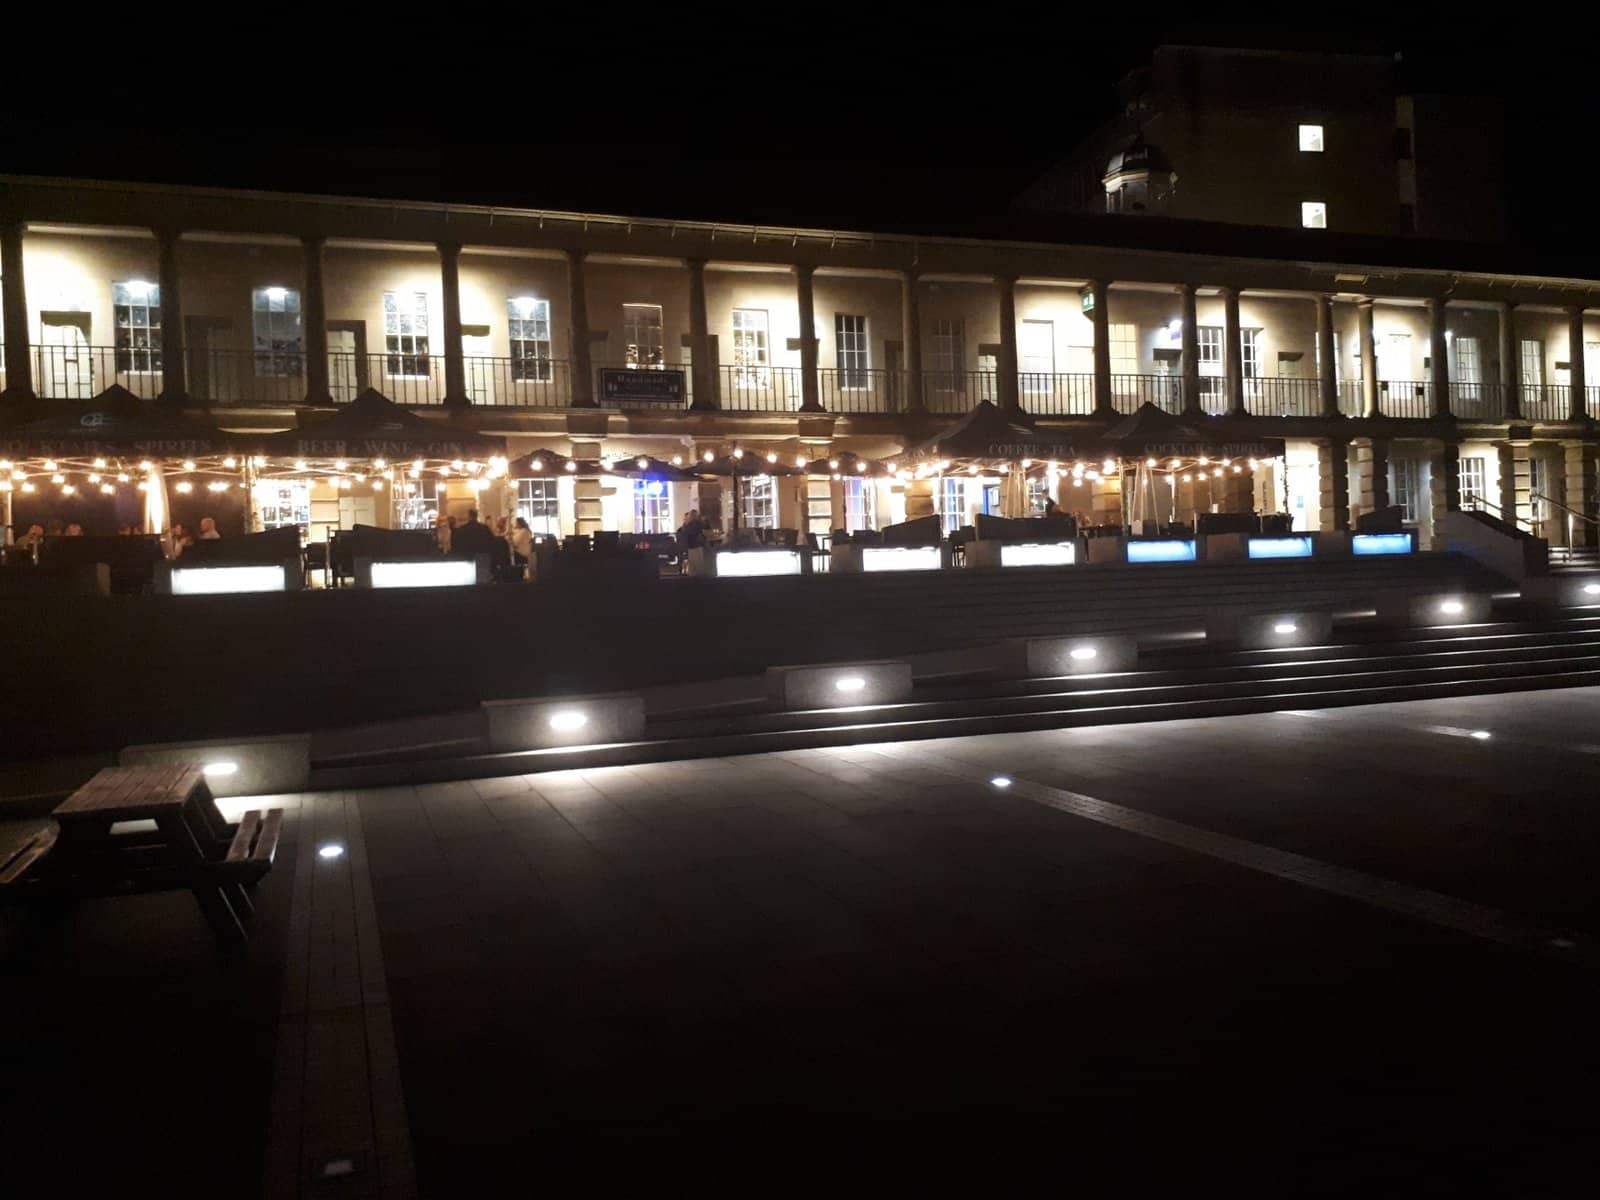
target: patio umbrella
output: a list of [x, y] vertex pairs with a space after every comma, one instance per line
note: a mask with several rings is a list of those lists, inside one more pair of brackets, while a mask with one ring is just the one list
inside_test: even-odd
[[697, 477], [728, 478], [732, 480], [734, 497], [732, 528], [739, 528], [740, 506], [739, 479], [763, 476], [788, 477], [807, 474], [810, 469], [787, 463], [774, 452], [762, 453], [746, 451], [732, 453], [701, 460], [693, 465], [692, 472]]
[[232, 453], [258, 453], [272, 435], [227, 432], [209, 422], [185, 417], [138, 398], [120, 385], [113, 385], [90, 401], [0, 431], [0, 453], [9, 458], [46, 457], [58, 458], [119, 457], [195, 459]]
[[1019, 414], [1009, 416], [989, 401], [982, 401], [960, 420], [925, 441], [908, 445], [902, 455], [910, 463], [944, 460], [972, 459], [1009, 462], [1024, 459], [1072, 459], [1083, 457], [1083, 448], [1063, 433], [1038, 429]]
[[[1218, 458], [1272, 458], [1284, 455], [1284, 439], [1258, 437], [1220, 422], [1199, 427], [1146, 402], [1134, 413], [1112, 425], [1101, 436], [1104, 456], [1124, 459], [1213, 457]], [[1097, 452], [1088, 457], [1100, 457]]]
[[267, 453], [287, 458], [304, 459], [329, 458], [363, 460], [381, 459], [400, 460], [411, 458], [484, 461], [505, 454], [505, 439], [416, 415], [390, 401], [370, 387], [349, 404], [328, 417], [268, 438]]

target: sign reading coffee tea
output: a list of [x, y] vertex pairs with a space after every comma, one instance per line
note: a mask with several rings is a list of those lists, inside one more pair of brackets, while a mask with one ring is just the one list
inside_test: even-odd
[[684, 371], [678, 370], [645, 370], [606, 368], [601, 370], [602, 403], [645, 403], [667, 405], [683, 405], [686, 396]]

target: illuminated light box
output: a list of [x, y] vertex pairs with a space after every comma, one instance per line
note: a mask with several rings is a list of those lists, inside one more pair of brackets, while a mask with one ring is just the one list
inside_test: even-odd
[[1380, 596], [1376, 611], [1380, 619], [1390, 623], [1411, 626], [1441, 626], [1482, 623], [1490, 619], [1492, 604], [1490, 593], [1482, 592], [1436, 590], [1424, 593], [1394, 592]]
[[769, 698], [780, 708], [791, 711], [887, 704], [908, 701], [912, 692], [912, 676], [910, 663], [894, 660], [871, 661], [767, 668], [765, 675]]
[[288, 591], [287, 572], [282, 565], [268, 566], [173, 567], [170, 572], [169, 589], [171, 595], [209, 595]]
[[377, 560], [358, 557], [355, 561], [356, 586], [378, 589], [469, 586], [489, 580], [489, 559], [485, 554], [471, 558], [448, 558], [405, 560]]
[[793, 549], [776, 548], [772, 549], [717, 549], [713, 555], [714, 575], [724, 577], [791, 576], [800, 574], [805, 570], [802, 552]]
[[985, 568], [1027, 566], [1064, 566], [1076, 563], [1076, 540], [1072, 539], [1055, 542], [1011, 542], [988, 539], [978, 539], [966, 544], [966, 564], [971, 567]]
[[1543, 608], [1600, 606], [1600, 573], [1587, 575], [1581, 574], [1538, 576], [1525, 579], [1521, 585], [1521, 598]]
[[1208, 643], [1224, 647], [1254, 650], [1328, 644], [1332, 639], [1332, 613], [1298, 610], [1265, 610], [1257, 608], [1212, 608], [1206, 614], [1206, 636]]
[[1356, 533], [1351, 535], [1350, 543], [1351, 553], [1358, 556], [1397, 555], [1414, 553], [1416, 549], [1416, 535], [1412, 530], [1398, 533]]
[[645, 713], [643, 697], [633, 692], [582, 696], [517, 699], [482, 702], [481, 708], [486, 718], [490, 747], [497, 751], [515, 751], [636, 741], [644, 737]]
[[1134, 671], [1138, 658], [1138, 645], [1135, 637], [1112, 635], [1085, 635], [1079, 636], [1009, 639], [997, 645], [997, 666], [1002, 673], [1013, 678], [1031, 678]]
[[939, 546], [907, 547], [877, 547], [868, 546], [860, 548], [863, 571], [939, 570], [943, 564], [943, 554]]
[[143, 765], [173, 763], [191, 763], [201, 766], [210, 792], [218, 798], [306, 791], [310, 783], [309, 734], [291, 734], [238, 739], [139, 745], [123, 748], [118, 755], [119, 765]]
[[1279, 559], [1308, 558], [1313, 556], [1314, 548], [1313, 538], [1306, 536], [1272, 537], [1250, 537], [1247, 541], [1247, 557], [1252, 560], [1261, 559]]
[[1197, 557], [1195, 540], [1166, 539], [1148, 540], [1129, 540], [1126, 546], [1126, 562], [1131, 563], [1185, 562], [1195, 561]]

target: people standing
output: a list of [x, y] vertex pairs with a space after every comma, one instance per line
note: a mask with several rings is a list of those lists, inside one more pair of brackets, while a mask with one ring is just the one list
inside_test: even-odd
[[686, 551], [690, 549], [704, 547], [706, 527], [698, 511], [691, 509], [687, 513], [683, 523], [676, 532], [681, 548]]
[[531, 528], [525, 518], [518, 516], [511, 533], [510, 542], [514, 557], [514, 564], [523, 569], [525, 573], [532, 556], [533, 536]]
[[199, 540], [219, 540], [221, 536], [216, 526], [214, 518], [207, 516], [201, 519], [200, 525]]
[[470, 509], [466, 522], [453, 530], [450, 537], [451, 554], [458, 557], [474, 557], [481, 554], [494, 558], [495, 536], [491, 529], [479, 521], [478, 509]]
[[452, 529], [450, 521], [445, 514], [441, 513], [436, 519], [435, 534], [436, 542], [441, 554], [450, 555], [452, 547]]

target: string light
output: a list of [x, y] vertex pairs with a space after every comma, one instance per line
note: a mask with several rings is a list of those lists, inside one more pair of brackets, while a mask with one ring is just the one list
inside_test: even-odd
[[[348, 465], [346, 460], [340, 459], [335, 461], [335, 470], [342, 472], [346, 470]], [[459, 464], [457, 464], [458, 470], [459, 468]]]
[[87, 481], [92, 484], [101, 482], [101, 476], [97, 473], [90, 473], [87, 477]]
[[732, 453], [732, 457], [736, 459], [741, 459], [744, 455], [742, 448], [736, 448]]
[[715, 457], [714, 453], [708, 449], [703, 455], [703, 460], [708, 463], [714, 462]]
[[672, 465], [681, 467], [683, 460], [681, 455], [674, 455], [671, 460]]
[[797, 467], [803, 469], [808, 466], [808, 460], [802, 455], [797, 455], [796, 462]]
[[829, 467], [833, 470], [837, 470], [840, 464], [838, 459], [834, 458], [829, 460]]
[[182, 469], [187, 472], [193, 472], [196, 468], [196, 463], [192, 460], [185, 460], [182, 464]]
[[374, 468], [381, 470], [387, 465], [385, 459], [381, 457], [373, 460], [373, 464]]
[[44, 471], [53, 472], [57, 469], [57, 464], [52, 460], [46, 460], [43, 465]]
[[71, 484], [66, 484], [61, 487], [61, 491], [63, 495], [70, 496], [76, 493], [76, 487]]
[[[52, 475], [51, 482], [55, 484], [63, 484], [65, 481], [65, 476], [57, 472], [56, 474]], [[51, 469], [48, 466], [47, 469]]]
[[372, 486], [374, 491], [382, 491], [384, 487], [383, 481], [381, 480], [374, 480]]
[[33, 493], [36, 489], [34, 484], [25, 480], [21, 485], [21, 491], [26, 494]]
[[192, 484], [188, 481], [180, 481], [175, 485], [178, 492], [186, 494], [192, 491]]
[[568, 461], [565, 466], [566, 471], [571, 472], [575, 472], [577, 468], [577, 464], [572, 461]]
[[102, 457], [98, 457], [93, 460], [94, 467], [98, 469], [104, 469], [107, 465], [106, 460]]
[[775, 464], [778, 460], [778, 456], [776, 452], [769, 452], [767, 456], [767, 462]]
[[635, 460], [638, 468], [642, 470], [646, 469], [649, 465], [648, 458], [641, 456]]
[[229, 456], [224, 459], [224, 468], [232, 469], [236, 467], [237, 461], [233, 456]]
[[145, 492], [149, 490], [149, 482], [141, 480], [136, 486], [138, 491]]
[[148, 460], [143, 460], [139, 465], [141, 471], [149, 472], [154, 470], [154, 464]]

